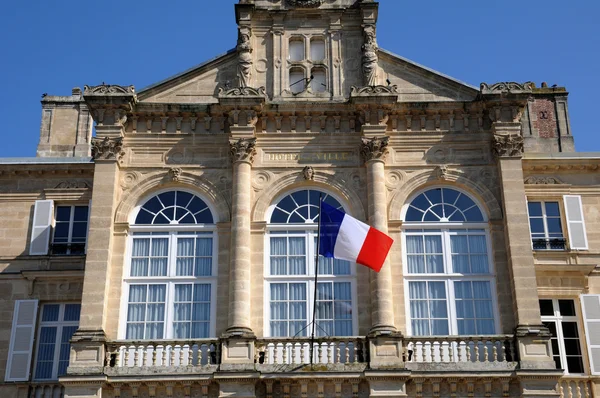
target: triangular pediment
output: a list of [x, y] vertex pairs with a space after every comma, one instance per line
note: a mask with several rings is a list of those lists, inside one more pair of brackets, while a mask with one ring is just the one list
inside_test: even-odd
[[399, 95], [398, 101], [403, 102], [471, 101], [475, 99], [479, 91], [477, 88], [433, 70], [418, 64], [385, 50], [380, 49], [378, 53], [379, 55], [379, 66], [383, 72], [384, 78], [388, 78], [392, 85], [396, 85]]
[[226, 53], [169, 78], [147, 87], [138, 92], [138, 99], [143, 102], [158, 103], [208, 104], [218, 102], [217, 98], [218, 88], [235, 84], [236, 76], [237, 55], [234, 49]]

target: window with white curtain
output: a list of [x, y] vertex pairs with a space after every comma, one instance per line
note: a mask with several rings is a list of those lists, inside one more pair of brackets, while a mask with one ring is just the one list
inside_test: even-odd
[[40, 314], [41, 318], [39, 324], [39, 328], [37, 342], [37, 350], [34, 373], [34, 380], [55, 380], [59, 377], [65, 375], [69, 363], [70, 347], [70, 339], [78, 328], [80, 317], [80, 313], [81, 305], [77, 303], [49, 303], [42, 306]]
[[498, 323], [494, 273], [492, 265], [488, 226], [483, 212], [469, 195], [452, 188], [440, 187], [428, 190], [416, 196], [406, 208], [403, 224], [404, 268], [407, 297], [408, 330], [411, 335], [420, 336], [451, 335], [487, 335], [497, 333]]
[[311, 80], [311, 88], [313, 92], [324, 92], [327, 90], [326, 73], [324, 69], [320, 68], [313, 68], [311, 72], [312, 79]]
[[304, 40], [301, 38], [294, 38], [289, 41], [289, 61], [301, 61], [305, 59], [305, 49]]
[[131, 229], [129, 259], [125, 287], [124, 311], [126, 315], [122, 332], [123, 338], [135, 340], [208, 338], [214, 335], [214, 317], [216, 265], [216, 248], [215, 227], [212, 213], [206, 203], [199, 197], [188, 192], [178, 190], [163, 192], [149, 199], [140, 207]]
[[[315, 259], [319, 210], [319, 198], [337, 208], [342, 208], [341, 204], [329, 194], [311, 189], [305, 189], [288, 194], [271, 207], [266, 243], [265, 290], [266, 311], [265, 331], [272, 337], [309, 336], [311, 331], [310, 323], [315, 310], [316, 328], [315, 333], [319, 336], [347, 336], [354, 335], [356, 326], [355, 301], [355, 266], [348, 261], [319, 257], [318, 281], [315, 287]], [[312, 308], [315, 290], [317, 295], [316, 308]]]
[[310, 61], [317, 62], [325, 60], [325, 41], [320, 38], [313, 38], [310, 42]]

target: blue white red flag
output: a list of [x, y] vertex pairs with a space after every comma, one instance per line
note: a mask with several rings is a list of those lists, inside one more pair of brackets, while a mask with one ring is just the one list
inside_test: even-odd
[[320, 229], [319, 254], [327, 257], [345, 260], [358, 263], [379, 272], [384, 263], [393, 242], [392, 238], [380, 231], [354, 218], [322, 201], [320, 215]]

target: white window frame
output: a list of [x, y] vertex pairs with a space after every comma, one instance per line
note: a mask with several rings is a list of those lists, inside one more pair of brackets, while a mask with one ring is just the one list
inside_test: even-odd
[[[32, 381], [53, 381], [58, 380], [58, 368], [59, 364], [62, 333], [64, 327], [70, 327], [74, 326], [79, 327], [80, 321], [63, 321], [64, 316], [65, 306], [71, 304], [82, 304], [77, 302], [48, 302], [39, 306], [38, 324], [36, 328], [36, 333], [35, 354], [33, 357], [33, 365]], [[48, 379], [39, 379], [35, 377], [37, 371], [39, 350], [41, 331], [43, 327], [57, 327], [57, 332], [54, 344], [55, 344], [54, 357], [52, 362], [53, 366], [52, 371], [52, 377]], [[48, 305], [59, 305], [58, 321], [42, 321], [44, 307]]]
[[[568, 250], [567, 241], [567, 237], [565, 233], [565, 224], [566, 220], [562, 200], [558, 199], [555, 200], [551, 199], [539, 199], [527, 198], [527, 206], [528, 224], [532, 248], [534, 251], [564, 251]], [[548, 229], [546, 209], [545, 203], [557, 203], [559, 210], [559, 215], [558, 217], [561, 223], [561, 227], [562, 237], [550, 237]], [[529, 213], [529, 203], [541, 203], [542, 215], [541, 216], [544, 228], [544, 238], [534, 238], [531, 229], [530, 220], [532, 216]], [[551, 239], [564, 239], [564, 249], [555, 249], [549, 248], [544, 249], [533, 249], [533, 241], [535, 239], [545, 239], [547, 242], [547, 247], [550, 247], [549, 243]], [[538, 216], [534, 216], [534, 218], [541, 218]]]
[[[496, 273], [493, 260], [489, 228], [486, 223], [411, 223], [402, 224], [402, 242], [403, 252], [402, 256], [405, 296], [405, 305], [407, 336], [413, 336], [412, 332], [409, 291], [409, 282], [421, 282], [428, 281], [445, 283], [448, 318], [448, 324], [449, 335], [458, 335], [458, 328], [455, 303], [454, 282], [481, 281], [490, 282], [495, 334], [500, 330], [500, 320], [497, 299]], [[489, 274], [464, 274], [452, 272], [452, 257], [450, 236], [462, 234], [449, 229], [465, 229], [465, 235], [469, 236], [468, 229], [481, 229], [486, 240]], [[436, 230], [432, 235], [442, 235], [444, 273], [408, 273], [408, 258], [406, 236], [411, 235], [424, 235], [428, 234], [427, 230]], [[412, 229], [421, 229], [425, 232], [405, 232]]]
[[[265, 282], [264, 287], [264, 333], [265, 337], [272, 337], [270, 327], [271, 316], [270, 307], [271, 296], [270, 289], [271, 283], [306, 283], [307, 287], [307, 297], [306, 301], [307, 311], [307, 324], [311, 322], [313, 314], [312, 302], [314, 298], [315, 288], [315, 266], [314, 262], [316, 250], [316, 246], [314, 242], [317, 237], [317, 224], [272, 224], [267, 227], [267, 233], [265, 234], [264, 267]], [[306, 273], [302, 275], [271, 275], [270, 270], [270, 238], [275, 236], [280, 237], [299, 237], [304, 236], [306, 244]], [[335, 275], [319, 274], [317, 283], [334, 282], [349, 282], [351, 285], [352, 303], [352, 335], [357, 335], [358, 331], [356, 269], [356, 264], [350, 262], [350, 274], [346, 275]], [[310, 327], [307, 334], [310, 335]]]
[[[263, 333], [265, 337], [271, 337], [270, 323], [271, 319], [270, 306], [270, 284], [274, 283], [307, 282], [307, 324], [311, 322], [314, 309], [311, 304], [314, 298], [315, 286], [314, 282], [315, 274], [315, 266], [314, 262], [316, 250], [315, 240], [317, 236], [318, 228], [318, 223], [271, 223], [266, 225], [266, 232], [264, 238], [263, 265], [264, 280], [263, 301], [264, 308]], [[273, 235], [288, 236], [287, 231], [298, 236], [305, 236], [306, 242], [306, 275], [270, 275], [270, 254], [271, 250], [270, 239]], [[317, 282], [351, 282], [352, 306], [352, 332], [354, 336], [358, 335], [358, 326], [356, 270], [356, 263], [350, 262], [350, 274], [337, 276], [319, 274]], [[282, 199], [298, 191], [313, 190], [322, 192], [335, 199], [344, 207], [343, 201], [334, 194], [319, 187], [303, 186], [285, 192], [276, 197], [266, 212], [266, 219], [270, 220], [276, 207]], [[347, 213], [347, 208], [342, 210]], [[307, 335], [311, 335], [309, 330]]]
[[[166, 285], [165, 306], [165, 326], [162, 340], [172, 340], [173, 338], [174, 286], [178, 284], [211, 284], [211, 292], [209, 337], [216, 336], [216, 311], [218, 264], [218, 246], [216, 230], [216, 225], [188, 224], [184, 225], [165, 225], [131, 226], [127, 242], [126, 257], [122, 291], [120, 309], [121, 313], [118, 334], [120, 339], [126, 340], [128, 306], [129, 302], [129, 287], [133, 285]], [[197, 235], [178, 235], [178, 232], [211, 232], [210, 236], [212, 240], [212, 264], [210, 276], [175, 276], [177, 245], [177, 237], [192, 237]], [[167, 264], [167, 275], [158, 277], [154, 276], [131, 276], [132, 251], [134, 238], [141, 236], [133, 234], [137, 232], [152, 232], [161, 233], [161, 235], [141, 235], [149, 237], [169, 237], [169, 254]], [[158, 340], [156, 339], [143, 339], [147, 340]]]
[[[586, 351], [583, 343], [585, 340], [580, 321], [580, 317], [581, 315], [578, 306], [579, 301], [577, 299], [567, 298], [556, 298], [540, 297], [539, 300], [552, 300], [554, 314], [553, 316], [545, 315], [541, 315], [542, 322], [554, 322], [556, 325], [557, 335], [557, 339], [559, 346], [559, 355], [565, 374], [582, 375], [587, 374], [586, 367]], [[576, 322], [579, 339], [579, 343], [581, 352], [582, 368], [584, 369], [584, 373], [573, 373], [569, 372], [567, 363], [566, 350], [564, 344], [564, 339], [561, 324], [563, 322]], [[569, 300], [573, 302], [575, 310], [575, 316], [564, 316], [560, 314], [558, 300]]]
[[[84, 255], [87, 251], [87, 248], [89, 236], [90, 219], [91, 207], [89, 202], [87, 203], [77, 203], [71, 204], [59, 203], [55, 203], [52, 218], [52, 230], [50, 242], [52, 253], [54, 245], [66, 245], [67, 247], [65, 255], [71, 255], [71, 246], [74, 242], [72, 240], [73, 236], [72, 236], [75, 220], [74, 222], [75, 207], [88, 207], [88, 215], [86, 223], [86, 227], [85, 242], [75, 242], [75, 244], [80, 244], [84, 246]], [[57, 220], [57, 213], [60, 207], [70, 207], [70, 220], [68, 221], [69, 229], [67, 240], [67, 242], [55, 242], [55, 236]]]

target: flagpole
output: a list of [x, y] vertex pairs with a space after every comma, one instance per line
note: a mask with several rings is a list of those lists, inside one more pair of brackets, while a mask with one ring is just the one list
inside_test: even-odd
[[319, 270], [319, 259], [320, 241], [321, 219], [322, 195], [320, 192], [319, 199], [319, 208], [318, 221], [317, 240], [315, 260], [315, 272], [314, 293], [313, 304], [312, 323], [312, 328], [310, 344], [310, 359], [311, 369], [313, 366], [313, 355], [315, 334], [316, 320], [317, 287]]

